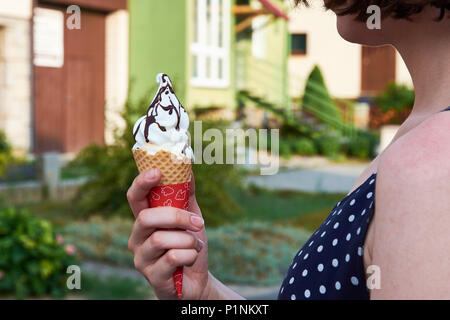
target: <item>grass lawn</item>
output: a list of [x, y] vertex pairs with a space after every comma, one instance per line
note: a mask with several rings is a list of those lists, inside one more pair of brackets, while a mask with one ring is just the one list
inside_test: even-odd
[[87, 274], [83, 275], [82, 274], [81, 289], [74, 292], [76, 293], [75, 298], [100, 300], [145, 300], [154, 298], [151, 288], [147, 283], [124, 277], [111, 275], [104, 277], [93, 274]]
[[311, 231], [315, 230], [329, 214], [334, 205], [340, 201], [344, 196], [340, 194], [320, 194], [286, 191], [271, 191], [251, 188], [247, 193], [240, 193], [234, 189], [233, 195], [239, 204], [243, 207], [245, 214], [242, 219], [252, 221], [254, 220], [272, 222], [283, 224], [292, 224], [290, 226], [301, 227]]

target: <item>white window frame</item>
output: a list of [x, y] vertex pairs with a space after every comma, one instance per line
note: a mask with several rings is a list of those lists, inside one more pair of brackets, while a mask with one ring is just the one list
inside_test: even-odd
[[[197, 73], [195, 77], [192, 71], [191, 84], [196, 87], [213, 88], [225, 88], [229, 86], [230, 82], [230, 33], [231, 13], [230, 0], [222, 0], [222, 7], [219, 11], [219, 0], [211, 0], [211, 18], [209, 27], [207, 24], [207, 0], [193, 0], [197, 2], [197, 30], [193, 30], [196, 34], [196, 41], [190, 44], [191, 58], [197, 57]], [[220, 13], [222, 13], [222, 47], [220, 47], [219, 40], [219, 33]], [[222, 60], [222, 76], [219, 78], [219, 61]], [[206, 73], [208, 60], [210, 60], [210, 72], [209, 77]], [[192, 68], [196, 67], [192, 62]]]
[[265, 60], [267, 56], [267, 40], [266, 29], [268, 21], [268, 17], [264, 15], [253, 18], [252, 24], [252, 56], [257, 59]]

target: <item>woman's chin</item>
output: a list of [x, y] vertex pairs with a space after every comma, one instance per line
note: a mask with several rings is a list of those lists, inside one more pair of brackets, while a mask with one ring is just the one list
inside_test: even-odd
[[358, 21], [354, 20], [354, 16], [346, 15], [348, 16], [337, 16], [337, 28], [338, 32], [343, 39], [349, 42], [369, 46], [380, 46], [389, 44], [386, 40], [383, 33], [381, 29], [369, 29], [365, 22]]

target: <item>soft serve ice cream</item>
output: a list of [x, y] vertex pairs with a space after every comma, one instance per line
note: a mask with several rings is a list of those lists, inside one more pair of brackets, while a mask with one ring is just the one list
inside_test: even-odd
[[[166, 74], [158, 74], [157, 79], [159, 88], [148, 109], [147, 114], [138, 119], [133, 128], [133, 134], [136, 142], [132, 151], [137, 167], [141, 173], [156, 167], [161, 173], [159, 184], [151, 189], [148, 195], [148, 200], [150, 208], [159, 207], [174, 207], [186, 210], [189, 208], [189, 198], [193, 152], [190, 146], [188, 133], [189, 119], [187, 112], [176, 96], [169, 78]], [[178, 297], [182, 298], [183, 267], [178, 267], [173, 276], [175, 287]]]
[[162, 150], [169, 152], [176, 155], [178, 159], [183, 160], [189, 159], [193, 162], [193, 152], [190, 146], [188, 133], [189, 123], [189, 118], [185, 109], [176, 96], [169, 78], [166, 74], [157, 74], [157, 81], [159, 84], [159, 88], [153, 100], [148, 109], [147, 114], [138, 119], [133, 128], [133, 134], [136, 142], [132, 150], [140, 149], [145, 150], [148, 154], [153, 155]]

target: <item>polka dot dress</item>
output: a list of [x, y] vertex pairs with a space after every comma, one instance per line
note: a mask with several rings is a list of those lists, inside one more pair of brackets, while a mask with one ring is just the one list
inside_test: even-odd
[[[376, 172], [357, 189], [346, 197], [333, 208], [332, 212], [294, 258], [280, 289], [278, 299], [289, 300], [312, 299], [370, 299], [366, 283], [363, 257], [365, 237], [374, 212], [375, 204], [375, 194]], [[450, 111], [450, 106], [443, 110]]]
[[278, 299], [289, 300], [312, 299], [369, 299], [369, 293], [366, 286], [363, 258], [365, 237], [374, 211], [376, 172], [357, 189], [346, 197], [334, 207], [329, 216], [295, 256], [280, 289]]

